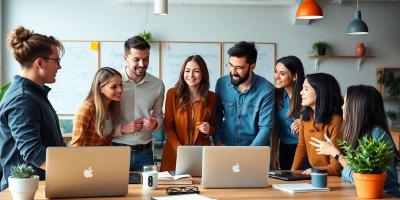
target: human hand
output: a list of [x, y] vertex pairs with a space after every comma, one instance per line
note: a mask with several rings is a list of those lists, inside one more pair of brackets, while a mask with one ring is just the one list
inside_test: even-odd
[[294, 120], [290, 126], [291, 130], [291, 133], [294, 134], [298, 134], [299, 128], [300, 119], [294, 119]]
[[143, 125], [146, 129], [153, 130], [157, 128], [158, 124], [154, 111], [155, 110], [151, 110], [150, 113], [150, 115], [143, 119]]
[[302, 172], [302, 174], [311, 175], [311, 173], [312, 169], [310, 168], [307, 169]]
[[128, 133], [137, 132], [141, 130], [143, 126], [143, 120], [141, 117], [140, 119], [132, 120], [125, 124], [121, 125], [121, 132], [125, 134], [126, 133]]
[[208, 135], [210, 130], [210, 126], [208, 122], [197, 122], [196, 124], [198, 129], [199, 129], [201, 133]]
[[316, 138], [312, 137], [311, 138], [312, 141], [308, 142], [313, 146], [317, 148], [315, 149], [317, 153], [318, 154], [326, 155], [330, 155], [333, 157], [341, 152], [336, 148], [331, 140], [327, 135], [325, 132], [324, 136], [326, 141], [323, 141]]

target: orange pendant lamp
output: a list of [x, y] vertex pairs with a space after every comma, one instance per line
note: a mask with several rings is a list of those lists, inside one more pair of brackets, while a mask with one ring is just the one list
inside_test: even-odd
[[318, 19], [323, 18], [323, 13], [322, 9], [319, 5], [315, 0], [304, 0], [299, 6], [296, 13], [296, 18], [299, 19]]

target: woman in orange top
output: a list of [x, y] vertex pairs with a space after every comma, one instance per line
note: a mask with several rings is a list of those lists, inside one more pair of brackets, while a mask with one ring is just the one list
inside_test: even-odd
[[75, 116], [73, 128], [73, 133], [71, 142], [71, 146], [89, 146], [110, 145], [116, 128], [121, 126], [119, 125], [120, 113], [120, 102], [123, 89], [122, 84], [121, 74], [113, 68], [108, 67], [104, 67], [98, 70], [93, 80], [91, 88], [87, 97], [79, 109], [79, 110]]
[[175, 170], [177, 146], [182, 145], [211, 145], [209, 136], [215, 133], [215, 114], [217, 97], [214, 92], [209, 91], [209, 73], [205, 62], [201, 56], [197, 55], [193, 55], [188, 57], [184, 62], [181, 69], [179, 80], [174, 88], [168, 90], [166, 98], [164, 123], [167, 139], [164, 148], [160, 171], [166, 171]]

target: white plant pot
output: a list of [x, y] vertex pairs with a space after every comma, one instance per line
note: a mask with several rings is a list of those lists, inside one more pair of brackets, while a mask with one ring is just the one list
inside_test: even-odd
[[35, 175], [30, 178], [14, 178], [10, 176], [8, 179], [9, 187], [9, 189], [11, 193], [14, 200], [33, 200], [37, 189], [38, 189], [39, 180], [39, 176]]

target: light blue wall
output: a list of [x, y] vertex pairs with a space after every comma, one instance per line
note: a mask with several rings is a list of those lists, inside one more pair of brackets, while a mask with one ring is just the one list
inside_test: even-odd
[[[277, 42], [277, 58], [291, 54], [300, 57], [304, 64], [307, 73], [314, 73], [314, 61], [307, 56], [313, 42], [323, 40], [331, 44], [335, 54], [342, 55], [353, 55], [356, 42], [364, 42], [367, 49], [367, 54], [374, 54], [376, 58], [365, 61], [362, 67], [362, 71], [356, 71], [356, 60], [332, 60], [322, 61], [320, 65], [320, 71], [333, 74], [342, 85], [342, 93], [349, 85], [358, 84], [375, 84], [375, 70], [377, 66], [387, 66], [400, 67], [400, 3], [385, 3], [359, 2], [363, 18], [369, 27], [370, 33], [365, 36], [352, 36], [345, 34], [346, 27], [351, 20], [355, 9], [355, 2], [346, 2], [341, 6], [324, 3], [324, 18], [307, 26], [301, 25], [293, 25], [295, 8], [287, 6], [275, 6], [271, 7], [259, 6], [214, 6], [170, 5], [168, 16], [156, 16], [152, 14], [152, 2], [148, 6], [141, 4], [124, 4], [114, 0], [4, 0], [4, 33], [8, 33], [18, 25], [23, 25], [40, 33], [53, 35], [62, 40], [123, 40], [144, 30], [149, 30], [153, 33], [155, 40], [168, 41], [228, 41], [249, 40], [263, 42]], [[3, 61], [5, 65], [3, 80], [8, 81], [19, 71], [19, 67], [8, 52], [4, 57]]]

